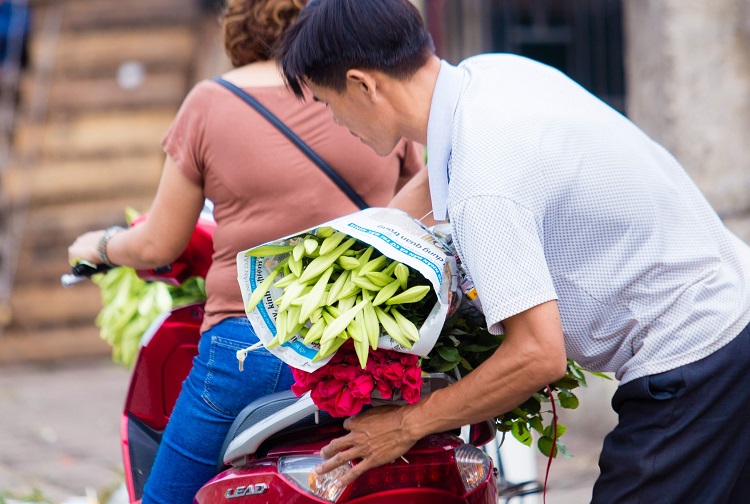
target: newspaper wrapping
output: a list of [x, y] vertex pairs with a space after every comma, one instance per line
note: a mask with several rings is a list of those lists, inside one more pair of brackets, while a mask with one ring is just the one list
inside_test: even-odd
[[[318, 227], [329, 226], [373, 247], [388, 258], [399, 261], [421, 273], [431, 284], [437, 296], [437, 300], [426, 319], [419, 328], [419, 341], [410, 349], [404, 348], [382, 331], [377, 347], [426, 356], [434, 346], [448, 314], [458, 305], [460, 298], [456, 261], [452, 251], [439, 239], [419, 222], [400, 210], [388, 208], [370, 208], [322, 224], [318, 226], [266, 244], [283, 245], [294, 244], [304, 236], [315, 232]], [[288, 254], [264, 257], [247, 256], [248, 249], [237, 254], [238, 277], [247, 316], [261, 342], [267, 346], [276, 334], [276, 317], [279, 307], [273, 302], [283, 294], [282, 289], [272, 287], [256, 307], [247, 311], [248, 300], [253, 291]], [[319, 349], [317, 344], [304, 344], [301, 335], [297, 334], [283, 344], [268, 350], [292, 367], [311, 372], [327, 363], [331, 357], [312, 362]]]

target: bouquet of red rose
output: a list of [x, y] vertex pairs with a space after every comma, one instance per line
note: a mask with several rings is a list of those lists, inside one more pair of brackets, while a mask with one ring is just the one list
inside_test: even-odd
[[371, 350], [365, 369], [361, 367], [353, 344], [350, 340], [343, 344], [326, 365], [312, 372], [291, 368], [296, 381], [291, 390], [299, 397], [309, 391], [314, 402], [320, 409], [335, 417], [344, 417], [356, 414], [366, 405], [372, 403], [373, 398], [388, 400], [402, 399], [408, 403], [413, 404], [419, 400], [422, 384], [422, 372], [418, 364], [419, 356], [385, 349]]

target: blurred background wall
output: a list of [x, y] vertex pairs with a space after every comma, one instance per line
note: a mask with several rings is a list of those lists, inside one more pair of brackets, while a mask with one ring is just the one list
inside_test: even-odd
[[[0, 0], [0, 364], [57, 361], [70, 357], [107, 356], [111, 350], [99, 337], [93, 320], [101, 306], [98, 287], [85, 283], [65, 291], [58, 280], [67, 269], [67, 246], [80, 232], [125, 223], [125, 207], [146, 211], [156, 189], [164, 157], [159, 142], [188, 90], [197, 80], [219, 74], [230, 66], [223, 53], [218, 20], [221, 0]], [[422, 10], [440, 56], [454, 63], [474, 54], [493, 51], [516, 52], [555, 66], [628, 117], [676, 155], [731, 229], [750, 242], [750, 158], [747, 145], [750, 134], [750, 0], [411, 0]], [[607, 404], [616, 384], [592, 378], [588, 389], [578, 391], [582, 408], [561, 413], [561, 421], [570, 427], [566, 441], [577, 458], [552, 468], [573, 478], [558, 478], [564, 488], [574, 479], [585, 483], [569, 502], [587, 502], [602, 438], [616, 422]]]
[[[147, 211], [164, 161], [159, 142], [185, 94], [197, 80], [217, 74], [229, 67], [221, 45], [218, 15], [222, 0], [0, 0], [0, 15], [16, 10], [16, 21], [0, 25], [5, 41], [1, 71], [0, 128], [0, 363], [107, 354], [109, 349], [99, 338], [93, 320], [100, 307], [98, 287], [82, 284], [69, 291], [59, 286], [59, 275], [67, 270], [66, 247], [82, 231], [123, 223], [126, 206]], [[526, 55], [557, 67], [630, 118], [677, 156], [731, 229], [750, 241], [750, 156], [746, 153], [750, 126], [750, 0], [413, 0], [423, 13], [440, 56], [454, 63], [480, 52], [505, 51]], [[24, 43], [12, 42], [12, 35], [25, 34]]]
[[[229, 67], [220, 39], [217, 1], [201, 0], [0, 0], [7, 21], [4, 39], [8, 41], [0, 77], [3, 83], [0, 177], [0, 362], [39, 361], [91, 355], [106, 355], [110, 348], [100, 339], [92, 321], [101, 306], [98, 287], [88, 282], [64, 290], [60, 285], [60, 275], [68, 271], [67, 246], [82, 232], [125, 223], [125, 207], [146, 211], [155, 192], [164, 159], [160, 141], [188, 90], [196, 80], [216, 75]], [[22, 41], [13, 36], [21, 33], [28, 18], [28, 34]]]
[[746, 241], [750, 241], [750, 82], [750, 0], [625, 0], [626, 68], [629, 116], [648, 133], [661, 142], [679, 159], [727, 224]]

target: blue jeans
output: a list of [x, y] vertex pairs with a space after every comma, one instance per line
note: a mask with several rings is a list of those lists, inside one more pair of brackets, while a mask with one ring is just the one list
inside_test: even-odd
[[289, 366], [263, 348], [248, 353], [243, 372], [239, 372], [236, 351], [259, 341], [247, 318], [228, 318], [202, 334], [192, 369], [185, 381], [166, 428], [151, 471], [145, 486], [142, 504], [191, 504], [196, 493], [208, 480], [215, 476], [221, 448], [229, 429], [238, 413], [252, 401], [275, 392], [289, 389], [294, 381]]

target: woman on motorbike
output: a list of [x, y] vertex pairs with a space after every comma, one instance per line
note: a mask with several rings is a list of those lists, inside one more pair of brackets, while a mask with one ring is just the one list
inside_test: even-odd
[[[178, 504], [191, 503], [197, 490], [215, 474], [219, 453], [228, 429], [241, 409], [258, 397], [289, 388], [294, 381], [287, 366], [263, 348], [249, 354], [240, 373], [234, 353], [259, 341], [246, 317], [237, 278], [235, 256], [239, 251], [294, 233], [358, 209], [345, 194], [289, 140], [230, 91], [212, 80], [203, 80], [190, 91], [161, 143], [167, 155], [162, 175], [147, 221], [129, 229], [100, 230], [81, 234], [69, 248], [70, 259], [147, 269], [168, 264], [180, 255], [190, 238], [206, 198], [213, 202], [216, 223], [213, 262], [206, 279], [207, 300], [198, 355], [173, 410], [144, 491], [142, 503]], [[386, 206], [396, 191], [423, 167], [421, 147], [403, 141], [391, 156], [379, 157], [342, 127], [335, 124], [324, 104], [298, 100], [288, 91], [271, 55], [276, 39], [295, 19], [307, 0], [228, 0], [223, 21], [224, 43], [234, 68], [222, 78], [250, 93], [327, 161], [370, 206]]]

